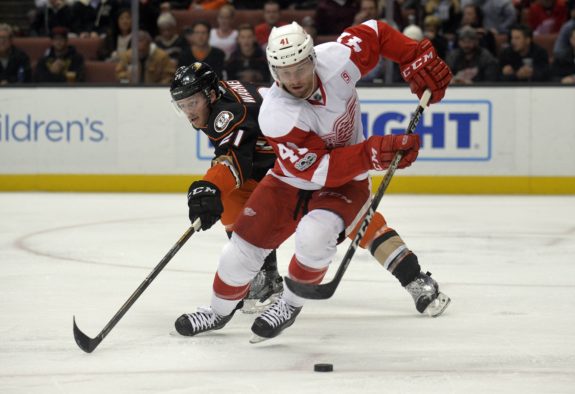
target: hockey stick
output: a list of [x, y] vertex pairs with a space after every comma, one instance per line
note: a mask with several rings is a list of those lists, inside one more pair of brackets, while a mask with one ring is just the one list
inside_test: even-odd
[[[392, 161], [369, 207], [365, 217], [362, 222], [359, 230], [349, 247], [334, 277], [331, 281], [324, 284], [308, 284], [292, 280], [288, 277], [284, 277], [285, 282], [289, 289], [297, 295], [304, 298], [311, 299], [326, 299], [331, 297], [340, 283], [363, 236], [394, 174], [403, 155], [402, 152], [398, 152]], [[431, 92], [426, 89], [421, 98], [418, 107], [413, 115], [407, 128], [405, 134], [409, 134], [413, 133], [417, 125], [424, 110], [428, 105], [429, 100], [431, 96]]]
[[175, 244], [146, 278], [116, 313], [108, 323], [95, 338], [90, 338], [79, 329], [75, 321], [75, 315], [73, 318], [73, 327], [74, 337], [77, 344], [83, 351], [90, 353], [96, 348], [114, 327], [145, 290], [192, 235], [200, 228], [201, 224], [199, 217], [194, 222], [179, 239]]

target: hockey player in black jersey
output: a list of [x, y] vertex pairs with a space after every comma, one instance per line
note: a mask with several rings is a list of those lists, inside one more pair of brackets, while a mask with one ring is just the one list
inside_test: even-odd
[[[187, 118], [194, 128], [206, 134], [214, 147], [214, 155], [211, 168], [207, 171], [202, 180], [193, 182], [189, 188], [188, 195], [189, 217], [193, 223], [199, 217], [202, 230], [207, 230], [220, 219], [229, 236], [233, 230], [233, 224], [257, 184], [274, 164], [275, 155], [260, 131], [257, 121], [262, 98], [257, 88], [253, 85], [237, 81], [220, 81], [215, 72], [206, 63], [196, 62], [188, 66], [182, 66], [176, 72], [170, 90], [174, 105]], [[278, 273], [275, 249], [267, 256], [265, 265], [252, 281], [249, 290], [245, 293], [244, 312], [255, 312], [273, 300], [283, 289], [281, 277]], [[183, 336], [187, 334], [185, 326], [179, 325], [178, 330]]]

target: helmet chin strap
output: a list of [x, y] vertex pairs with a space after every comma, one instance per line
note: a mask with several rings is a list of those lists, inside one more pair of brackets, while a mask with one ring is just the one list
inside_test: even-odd
[[309, 94], [307, 96], [306, 94], [305, 100], [308, 100], [315, 92], [318, 89], [317, 76], [314, 69], [313, 76], [313, 80], [312, 87]]

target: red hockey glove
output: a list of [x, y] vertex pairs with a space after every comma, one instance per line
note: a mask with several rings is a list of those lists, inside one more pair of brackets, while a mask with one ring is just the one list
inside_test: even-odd
[[400, 70], [404, 80], [410, 84], [411, 91], [416, 94], [420, 99], [425, 89], [430, 89], [432, 93], [430, 103], [435, 103], [440, 101], [444, 96], [447, 87], [452, 78], [452, 74], [446, 63], [438, 57], [432, 44], [427, 38], [419, 43], [416, 52], [415, 60], [400, 65]]
[[365, 141], [367, 153], [369, 156], [371, 163], [373, 169], [381, 171], [387, 169], [390, 165], [397, 151], [403, 151], [404, 154], [399, 163], [398, 168], [404, 168], [410, 166], [412, 162], [416, 160], [420, 144], [419, 134], [405, 134], [403, 135], [372, 136]]

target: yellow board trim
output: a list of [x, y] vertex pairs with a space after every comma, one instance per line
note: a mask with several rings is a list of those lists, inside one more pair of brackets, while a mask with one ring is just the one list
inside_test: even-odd
[[[34, 174], [32, 175], [0, 175], [0, 191], [110, 192], [185, 192], [192, 181], [201, 179], [202, 175], [126, 175]], [[556, 195], [575, 194], [575, 177], [481, 176], [395, 176], [388, 189], [388, 193], [439, 194], [545, 194]], [[374, 176], [373, 185], [375, 191], [381, 181], [382, 176]]]
[[[409, 177], [396, 177], [392, 180], [388, 190], [393, 193], [444, 194], [563, 194], [575, 194], [575, 177], [554, 177], [486, 176], [411, 176]], [[382, 178], [378, 176], [378, 185]]]

